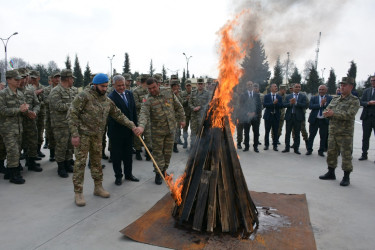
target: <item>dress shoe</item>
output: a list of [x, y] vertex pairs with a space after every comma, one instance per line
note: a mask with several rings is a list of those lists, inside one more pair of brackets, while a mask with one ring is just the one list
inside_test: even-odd
[[281, 145], [280, 141], [278, 139], [277, 144], [277, 145]]
[[128, 180], [135, 182], [139, 182], [139, 179], [132, 175], [130, 176], [126, 176], [125, 179]]
[[298, 149], [294, 149], [294, 153], [295, 153], [299, 155], [301, 154], [299, 150]]
[[318, 155], [322, 157], [325, 157], [324, 152], [318, 152]]
[[277, 146], [274, 146], [273, 149], [274, 151], [278, 151], [278, 150]]
[[249, 151], [249, 148], [247, 147], [244, 148], [246, 149], [243, 149], [244, 152]]
[[290, 152], [290, 149], [289, 148], [285, 148], [282, 152], [283, 153]]
[[262, 145], [262, 143], [260, 142], [258, 142], [258, 145]]
[[254, 147], [254, 152], [259, 153], [259, 151], [257, 147]]
[[367, 155], [363, 155], [362, 153], [362, 156], [357, 160], [361, 161], [366, 160], [368, 159]]
[[270, 147], [266, 145], [264, 148], [264, 150], [268, 150], [269, 148]]
[[306, 155], [311, 155], [312, 153], [312, 151], [308, 151], [307, 150]]
[[237, 149], [242, 149], [242, 148], [241, 144], [237, 144]]
[[115, 185], [119, 186], [122, 185], [122, 178], [116, 178], [115, 181]]

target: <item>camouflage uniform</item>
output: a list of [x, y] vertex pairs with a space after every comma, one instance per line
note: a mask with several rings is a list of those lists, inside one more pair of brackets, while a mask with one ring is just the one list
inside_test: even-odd
[[25, 98], [22, 92], [18, 89], [16, 94], [8, 87], [0, 91], [0, 134], [2, 137], [6, 148], [7, 160], [7, 168], [17, 168], [19, 165], [19, 161], [23, 128], [22, 123], [24, 116], [21, 112], [20, 109], [21, 104], [25, 103]]
[[189, 106], [188, 101], [188, 97], [189, 99], [191, 95], [191, 91], [189, 94], [186, 90], [184, 91], [182, 91], [181, 95], [182, 101], [182, 105], [184, 109], [185, 115], [186, 125], [183, 129], [183, 137], [185, 141], [186, 142], [187, 142], [188, 134], [188, 129], [190, 122], [191, 118], [191, 114], [192, 112], [190, 107]]
[[337, 168], [337, 158], [340, 152], [342, 156], [342, 169], [346, 172], [351, 172], [353, 169], [352, 160], [353, 142], [354, 126], [355, 116], [360, 106], [358, 98], [351, 94], [344, 98], [341, 95], [333, 98], [327, 108], [333, 110], [334, 114], [333, 116], [329, 118], [329, 136], [328, 140], [327, 163], [329, 168]]
[[46, 112], [44, 96], [44, 91], [45, 87], [42, 84], [38, 83], [38, 86], [34, 89], [36, 90], [43, 89], [43, 92], [38, 95], [37, 96], [38, 100], [40, 104], [40, 110], [38, 114], [36, 122], [38, 131], [38, 143], [39, 149], [43, 142], [43, 135], [45, 127]]
[[[192, 111], [191, 116], [191, 145], [194, 145], [195, 139], [198, 132], [199, 127], [204, 116], [206, 111], [206, 107], [208, 106], [210, 95], [209, 97], [209, 93], [205, 88], [201, 91], [197, 90], [192, 91], [191, 97], [189, 101], [189, 106]], [[200, 106], [200, 110], [196, 111], [193, 111], [195, 107], [197, 107]]]
[[[181, 129], [179, 125], [179, 122], [177, 122], [176, 125], [175, 139], [174, 142], [175, 143], [177, 144], [181, 142], [180, 138], [181, 136]], [[183, 101], [180, 95], [175, 95], [182, 106]], [[177, 120], [177, 118], [175, 119]]]
[[68, 120], [70, 132], [73, 137], [80, 137], [80, 145], [75, 148], [75, 152], [76, 160], [74, 166], [73, 181], [75, 193], [82, 193], [84, 178], [84, 173], [88, 152], [90, 156], [91, 168], [91, 175], [96, 185], [97, 184], [101, 184], [103, 179], [102, 166], [101, 167], [102, 145], [102, 139], [107, 122], [108, 115], [110, 116], [118, 122], [123, 125], [133, 129], [135, 126], [116, 106], [106, 95], [100, 96], [93, 88], [82, 92], [76, 97], [72, 103], [68, 113]]
[[68, 161], [72, 160], [73, 148], [71, 144], [70, 134], [68, 126], [68, 122], [66, 118], [70, 105], [73, 100], [74, 92], [69, 88], [64, 88], [60, 83], [54, 88], [52, 89], [50, 94], [48, 98], [49, 100], [50, 115], [51, 121], [51, 126], [55, 141], [56, 141], [55, 154], [56, 162], [61, 162]]
[[139, 126], [144, 128], [149, 122], [151, 127], [151, 134], [153, 146], [153, 156], [161, 171], [166, 171], [169, 165], [173, 147], [177, 121], [181, 122], [185, 121], [183, 108], [175, 95], [168, 89], [160, 89], [160, 92], [158, 96], [149, 95], [146, 101], [142, 104], [139, 121]]
[[[278, 130], [278, 138], [280, 138], [280, 137], [282, 133], [282, 129], [284, 125], [285, 117], [285, 113], [286, 109], [284, 108], [280, 108], [280, 118]], [[285, 99], [287, 95], [286, 94], [282, 95], [281, 95], [279, 91], [278, 94], [279, 95], [282, 97], [283, 104], [285, 101]], [[272, 140], [274, 136], [273, 134], [273, 130], [271, 130]], [[279, 139], [277, 140], [279, 141]]]
[[[137, 87], [133, 92], [134, 99], [136, 107], [138, 122], [139, 120], [142, 104], [147, 101], [146, 100], [149, 94], [148, 90], [143, 88], [144, 87]], [[151, 131], [149, 122], [148, 121], [143, 134], [145, 144], [146, 144], [149, 149], [152, 149]], [[139, 151], [140, 150], [142, 149], [142, 144], [138, 138], [139, 137], [134, 137], [134, 145], [135, 149]]]
[[6, 148], [4, 142], [2, 138], [1, 133], [0, 134], [0, 161], [2, 161], [3, 162], [6, 158]]
[[48, 148], [50, 149], [54, 149], [56, 144], [53, 134], [51, 126], [51, 120], [49, 104], [49, 98], [48, 98], [53, 87], [53, 85], [51, 84], [44, 89], [43, 96], [45, 107], [45, 122], [46, 138], [48, 138]]

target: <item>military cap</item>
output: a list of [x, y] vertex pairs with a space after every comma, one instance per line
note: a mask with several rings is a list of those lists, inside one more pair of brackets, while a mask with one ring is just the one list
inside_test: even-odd
[[185, 86], [190, 85], [191, 85], [191, 80], [186, 80], [185, 82]]
[[178, 79], [177, 75], [171, 75], [171, 79]]
[[157, 83], [163, 83], [163, 78], [162, 74], [154, 74], [154, 79], [155, 79]]
[[146, 80], [151, 76], [148, 74], [141, 74], [141, 77], [140, 75], [141, 78], [141, 82], [143, 78], [144, 81], [145, 80]]
[[35, 78], [41, 77], [40, 76], [40, 72], [36, 70], [32, 70], [30, 73], [30, 77]]
[[179, 81], [175, 79], [172, 79], [170, 83], [171, 86], [178, 85], [179, 85]]
[[17, 80], [22, 79], [22, 77], [18, 71], [16, 70], [8, 70], [10, 71], [6, 71], [6, 78], [15, 78]]
[[208, 78], [207, 81], [207, 83], [213, 83], [213, 79], [212, 78]]
[[197, 83], [204, 83], [204, 79], [202, 78], [198, 78]]
[[137, 82], [140, 82], [141, 80], [141, 76], [138, 76], [136, 79]]
[[286, 89], [287, 87], [287, 85], [286, 84], [282, 84], [278, 87], [281, 89]]
[[125, 79], [125, 80], [132, 81], [131, 74], [129, 73], [124, 73], [123, 76]]
[[51, 75], [53, 77], [60, 77], [61, 75], [61, 74], [59, 70], [55, 70]]
[[354, 78], [350, 77], [342, 77], [342, 80], [338, 83], [341, 84], [347, 84], [354, 85]]
[[29, 75], [27, 69], [25, 68], [20, 68], [16, 70], [19, 72], [19, 73], [23, 78], [28, 76]]
[[60, 76], [63, 77], [71, 77], [76, 78], [73, 74], [72, 70], [70, 69], [63, 69], [61, 72]]

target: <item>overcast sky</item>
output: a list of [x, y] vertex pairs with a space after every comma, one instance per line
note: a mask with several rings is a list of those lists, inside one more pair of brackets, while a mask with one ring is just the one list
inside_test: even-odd
[[[192, 57], [189, 62], [189, 71], [197, 76], [204, 75], [216, 77], [218, 61], [217, 50], [218, 39], [217, 31], [234, 15], [242, 1], [236, 0], [158, 0], [117, 1], [113, 0], [28, 0], [1, 0], [0, 37], [5, 38], [15, 32], [20, 33], [11, 38], [8, 45], [8, 57], [20, 57], [31, 64], [41, 63], [46, 64], [53, 59], [61, 69], [65, 67], [64, 62], [68, 54], [74, 63], [75, 54], [77, 54], [83, 71], [88, 61], [92, 71], [109, 73], [110, 67], [109, 56], [115, 55], [112, 67], [121, 72], [125, 53], [129, 53], [132, 72], [148, 72], [151, 58], [158, 73], [163, 65], [170, 70], [168, 74], [178, 70], [181, 77], [186, 61], [183, 52]], [[322, 31], [318, 68], [319, 74], [325, 68], [324, 75], [327, 79], [329, 70], [333, 66], [338, 77], [345, 76], [352, 59], [358, 65], [357, 81], [364, 80], [375, 71], [375, 66], [371, 59], [374, 54], [374, 45], [375, 32], [371, 31], [375, 23], [375, 1], [367, 0], [356, 0], [337, 6], [340, 15], [336, 15], [331, 25], [323, 25], [310, 15], [305, 17], [305, 27], [314, 27], [314, 32], [303, 39], [303, 49], [294, 52], [292, 47], [285, 46], [285, 51], [279, 51], [282, 60], [286, 58], [286, 52], [291, 52], [291, 60], [295, 61], [298, 68], [302, 71], [306, 60], [315, 60], [315, 52], [318, 36], [318, 31]], [[305, 37], [307, 32], [304, 27], [294, 28], [290, 25], [283, 27], [279, 25], [276, 30], [269, 27], [264, 32], [268, 34], [276, 34], [284, 30], [292, 29], [296, 37]], [[273, 69], [275, 59], [278, 55], [268, 53], [278, 40], [264, 44]], [[284, 18], [283, 13], [275, 13], [266, 18], [278, 18], [281, 22]], [[318, 11], [326, 9], [325, 4], [319, 4]], [[2, 46], [0, 58], [4, 58], [4, 51]], [[325, 17], [316, 17], [330, 19], [330, 14]], [[290, 3], [294, 0], [284, 0]]]

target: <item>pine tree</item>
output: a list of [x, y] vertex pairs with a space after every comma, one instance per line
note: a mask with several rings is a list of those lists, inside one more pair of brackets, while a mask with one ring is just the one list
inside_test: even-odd
[[195, 75], [193, 73], [192, 78], [195, 78]]
[[79, 62], [77, 54], [76, 54], [74, 66], [73, 75], [76, 77], [74, 82], [74, 86], [77, 87], [82, 87], [83, 85], [83, 77], [81, 68]]
[[276, 62], [276, 65], [274, 67], [274, 72], [272, 80], [271, 78], [271, 83], [274, 84], [275, 84], [279, 87], [282, 83], [283, 80], [282, 67], [280, 60], [280, 58], [279, 56]]
[[331, 68], [329, 75], [328, 81], [327, 82], [328, 94], [332, 94], [331, 95], [336, 93], [336, 76], [333, 68]]
[[291, 76], [288, 81], [290, 82], [288, 83], [301, 83], [302, 77], [300, 73], [299, 72], [297, 67], [295, 67], [293, 72]]
[[66, 59], [65, 65], [66, 69], [71, 69], [71, 61], [69, 55], [68, 55]]
[[123, 74], [126, 73], [130, 73], [130, 61], [128, 53], [125, 53], [125, 59], [123, 69]]
[[150, 64], [149, 73], [151, 77], [152, 77], [155, 71], [155, 69], [153, 67], [153, 61], [151, 58]]
[[86, 68], [84, 74], [83, 86], [86, 86], [90, 84], [91, 80], [91, 70], [89, 66], [89, 63], [87, 63]]
[[186, 78], [185, 69], [183, 69], [183, 75], [181, 81], [181, 89], [184, 90], [185, 90], [185, 84]]
[[39, 71], [40, 75], [40, 83], [45, 86], [48, 86], [48, 71], [45, 66], [41, 64], [38, 64], [34, 66], [35, 70]]
[[135, 71], [133, 75], [132, 73], [132, 78], [135, 82], [136, 80], [136, 78], [140, 75], [138, 71]]
[[352, 77], [354, 80], [354, 85], [353, 89], [357, 88], [356, 87], [356, 82], [357, 66], [356, 64], [353, 59], [350, 63], [350, 68], [348, 70], [347, 76], [350, 77]]
[[244, 70], [244, 73], [240, 80], [240, 84], [246, 84], [246, 82], [250, 80], [256, 83], [260, 84], [260, 91], [263, 92], [267, 86], [267, 82], [270, 77], [271, 73], [269, 70], [269, 66], [263, 45], [261, 41], [255, 41], [253, 48], [249, 50], [241, 65]]
[[163, 80], [164, 82], [167, 78], [167, 72], [165, 67], [163, 63], [162, 70]]
[[315, 94], [319, 92], [318, 91], [319, 85], [321, 85], [321, 80], [319, 77], [317, 70], [316, 70], [314, 65], [313, 65], [310, 70], [309, 77], [306, 82], [306, 91], [309, 93]]

